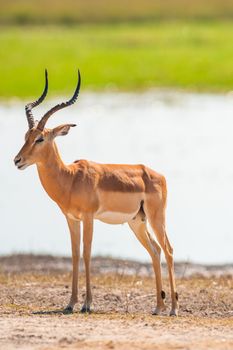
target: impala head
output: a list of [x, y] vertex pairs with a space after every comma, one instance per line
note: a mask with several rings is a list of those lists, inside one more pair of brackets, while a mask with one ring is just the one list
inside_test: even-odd
[[18, 169], [24, 170], [28, 166], [37, 163], [41, 161], [45, 158], [48, 153], [49, 149], [53, 143], [54, 138], [57, 136], [62, 136], [68, 134], [70, 128], [76, 126], [75, 124], [64, 124], [59, 126], [52, 129], [46, 129], [45, 126], [50, 116], [59, 110], [69, 106], [73, 104], [77, 99], [79, 93], [81, 82], [80, 72], [78, 70], [78, 82], [74, 94], [71, 99], [66, 102], [57, 105], [52, 108], [43, 116], [39, 122], [35, 121], [32, 113], [32, 109], [37, 106], [43, 101], [47, 94], [48, 88], [48, 75], [46, 69], [45, 74], [45, 87], [43, 92], [40, 98], [34, 102], [30, 103], [25, 106], [26, 115], [28, 123], [29, 128], [25, 135], [25, 142], [23, 146], [15, 158], [14, 162]]

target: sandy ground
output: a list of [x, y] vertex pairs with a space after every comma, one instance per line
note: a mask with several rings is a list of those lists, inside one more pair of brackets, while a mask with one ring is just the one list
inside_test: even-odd
[[83, 268], [81, 268], [79, 302], [73, 314], [63, 314], [62, 309], [69, 300], [71, 279], [71, 263], [69, 258], [57, 258], [46, 256], [19, 256], [0, 257], [0, 349], [45, 349], [49, 350], [60, 349], [160, 349], [166, 350], [173, 349], [233, 349], [233, 266], [202, 266], [190, 264], [176, 264], [177, 283], [180, 300], [180, 317], [167, 317], [170, 305], [169, 288], [165, 270], [164, 288], [167, 293], [167, 309], [162, 316], [152, 316], [151, 311], [155, 305], [154, 282], [150, 264], [141, 264], [137, 262], [124, 262], [120, 260], [95, 258], [92, 263], [93, 309], [92, 314], [80, 314], [79, 310], [84, 297], [85, 287]]

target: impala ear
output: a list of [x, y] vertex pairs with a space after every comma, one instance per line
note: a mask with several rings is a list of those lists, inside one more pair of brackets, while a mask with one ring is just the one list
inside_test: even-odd
[[58, 136], [62, 136], [67, 135], [71, 127], [75, 127], [77, 125], [75, 124], [63, 124], [65, 125], [61, 125], [52, 129], [52, 133], [53, 137], [54, 138]]

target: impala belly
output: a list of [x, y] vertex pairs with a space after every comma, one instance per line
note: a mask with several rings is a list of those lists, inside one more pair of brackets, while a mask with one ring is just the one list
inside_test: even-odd
[[94, 216], [94, 218], [109, 224], [121, 224], [129, 221], [133, 219], [136, 215], [140, 209], [141, 203], [144, 197], [144, 193], [125, 193], [105, 191], [99, 191], [98, 196], [100, 206]]
[[122, 224], [131, 220], [135, 217], [138, 211], [137, 211], [133, 213], [124, 213], [118, 212], [107, 211], [103, 212], [97, 212], [94, 218], [99, 220], [105, 223], [110, 224]]

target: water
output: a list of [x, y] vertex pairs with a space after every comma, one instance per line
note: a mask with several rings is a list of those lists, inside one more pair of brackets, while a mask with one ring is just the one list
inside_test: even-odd
[[[181, 93], [151, 91], [138, 94], [82, 93], [76, 105], [54, 115], [49, 122], [50, 127], [69, 122], [78, 123], [77, 128], [72, 129], [68, 136], [58, 138], [57, 142], [63, 159], [68, 163], [83, 158], [99, 162], [122, 163], [143, 163], [164, 174], [167, 178], [168, 192], [167, 226], [170, 239], [174, 247], [176, 260], [183, 260], [207, 263], [219, 263], [232, 262], [233, 232], [232, 204], [233, 198], [233, 166], [232, 162], [233, 140], [233, 97], [229, 95], [187, 94]], [[70, 255], [70, 241], [65, 219], [55, 203], [50, 200], [40, 184], [35, 165], [23, 171], [18, 171], [13, 164], [13, 159], [22, 144], [27, 125], [22, 102], [7, 103], [0, 104], [0, 145], [1, 153], [0, 188], [1, 227], [0, 234], [0, 255], [15, 252], [28, 252]], [[149, 260], [148, 256], [129, 229], [127, 225], [107, 225], [96, 221], [93, 246], [93, 254], [110, 255], [118, 257], [142, 260]], [[57, 101], [50, 101], [34, 111], [37, 118]]]

